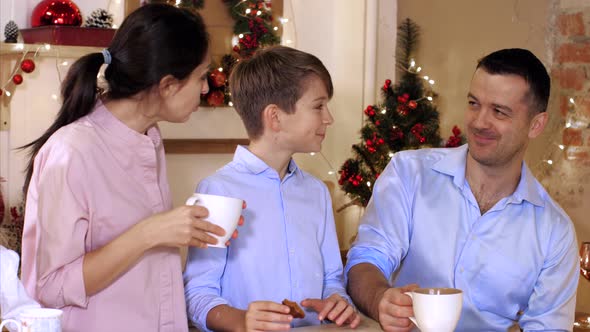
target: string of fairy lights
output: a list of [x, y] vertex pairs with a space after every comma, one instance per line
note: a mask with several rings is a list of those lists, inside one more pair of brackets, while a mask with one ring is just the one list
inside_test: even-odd
[[[546, 130], [550, 132], [543, 156], [533, 165], [532, 170], [539, 180], [552, 195], [559, 195], [559, 188], [566, 188], [566, 192], [573, 189], [567, 190], [567, 186], [581, 186], [580, 179], [587, 179], [590, 174], [590, 168], [576, 167], [576, 162], [583, 158], [590, 153], [590, 147], [583, 144], [584, 137], [581, 133], [590, 129], [590, 118], [582, 114], [577, 105], [576, 97], [568, 97], [566, 115], [558, 121], [554, 121]], [[564, 139], [563, 135], [566, 130], [571, 130], [580, 131], [580, 141], [575, 142], [570, 139]], [[560, 185], [555, 187], [550, 181], [559, 179]], [[590, 137], [586, 138], [590, 141]]]
[[[8, 104], [16, 92], [17, 87], [24, 83], [28, 78], [26, 74], [31, 74], [37, 67], [35, 61], [43, 54], [49, 54], [53, 56], [55, 60], [55, 65], [60, 85], [62, 81], [60, 68], [66, 68], [70, 63], [61, 57], [60, 47], [55, 45], [45, 44], [38, 45], [36, 44], [30, 44], [16, 43], [9, 46], [8, 51], [17, 54], [21, 54], [19, 58], [16, 62], [9, 76], [0, 87], [0, 98], [8, 98], [7, 102], [1, 104]], [[51, 99], [56, 100], [58, 99], [58, 95], [54, 93], [50, 95]]]

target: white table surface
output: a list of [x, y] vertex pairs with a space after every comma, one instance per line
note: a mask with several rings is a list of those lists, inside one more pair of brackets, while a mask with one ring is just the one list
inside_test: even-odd
[[365, 316], [362, 316], [361, 324], [355, 329], [351, 329], [350, 327], [346, 326], [340, 327], [334, 324], [329, 324], [321, 325], [317, 326], [303, 327], [292, 329], [293, 331], [302, 332], [324, 331], [355, 332], [373, 332], [382, 331], [379, 324], [375, 321]]
[[[328, 331], [351, 332], [381, 332], [382, 330], [377, 322], [365, 316], [362, 316], [361, 324], [355, 329], [352, 329], [348, 327], [339, 327], [334, 324], [328, 324], [316, 326], [302, 327], [291, 329], [291, 331], [302, 332], [309, 332]], [[197, 328], [191, 327], [189, 332], [198, 332]]]

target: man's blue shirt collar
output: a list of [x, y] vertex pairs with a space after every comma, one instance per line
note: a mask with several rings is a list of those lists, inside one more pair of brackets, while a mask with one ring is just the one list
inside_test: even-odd
[[[465, 176], [465, 168], [468, 149], [468, 144], [465, 144], [459, 147], [450, 149], [449, 153], [439, 161], [432, 166], [432, 169], [439, 172], [453, 177], [453, 182], [457, 187], [461, 189], [466, 181]], [[541, 207], [545, 205], [541, 196], [541, 192], [537, 186], [535, 179], [524, 161], [521, 170], [521, 177], [516, 189], [513, 194], [509, 197], [510, 201], [514, 203], [519, 203], [525, 200], [533, 204]]]

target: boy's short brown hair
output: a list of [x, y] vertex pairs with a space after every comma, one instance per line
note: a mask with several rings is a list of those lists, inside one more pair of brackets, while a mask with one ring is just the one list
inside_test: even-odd
[[308, 53], [284, 46], [273, 46], [257, 51], [251, 59], [241, 60], [233, 69], [229, 80], [232, 99], [235, 108], [244, 123], [247, 132], [250, 139], [257, 139], [263, 134], [262, 112], [269, 104], [275, 104], [288, 113], [294, 112], [296, 103], [304, 93], [307, 81], [311, 75], [315, 75], [323, 81], [330, 98], [333, 94], [333, 87], [331, 77], [328, 71], [318, 58]]

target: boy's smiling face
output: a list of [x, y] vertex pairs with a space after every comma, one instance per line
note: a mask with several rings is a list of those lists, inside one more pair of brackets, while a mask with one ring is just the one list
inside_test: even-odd
[[301, 97], [296, 103], [294, 112], [290, 114], [285, 112], [280, 111], [280, 118], [281, 128], [278, 141], [282, 148], [293, 153], [300, 153], [319, 152], [327, 131], [327, 127], [334, 122], [327, 105], [330, 99], [324, 83], [320, 78], [312, 74], [304, 81], [304, 92]]

